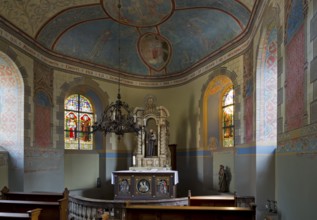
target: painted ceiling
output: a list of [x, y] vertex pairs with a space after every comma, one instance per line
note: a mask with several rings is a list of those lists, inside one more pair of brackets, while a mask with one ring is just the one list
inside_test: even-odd
[[172, 77], [186, 74], [218, 53], [230, 44], [240, 39], [247, 31], [257, 5], [257, 0], [120, 0], [70, 0], [0, 0], [0, 13], [3, 18], [38, 43], [41, 47], [57, 56], [102, 68], [112, 73], [121, 72], [129, 76], [144, 78], [153, 78]]

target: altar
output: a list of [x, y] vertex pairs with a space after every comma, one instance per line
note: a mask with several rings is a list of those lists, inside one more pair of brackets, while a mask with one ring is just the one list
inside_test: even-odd
[[176, 186], [178, 183], [178, 172], [171, 169], [171, 152], [168, 145], [169, 131], [169, 124], [167, 120], [169, 113], [165, 107], [161, 106], [156, 106], [156, 97], [152, 95], [147, 95], [144, 100], [145, 102], [144, 107], [136, 107], [134, 110], [134, 119], [140, 128], [137, 134], [137, 145], [135, 146], [132, 158], [132, 167], [129, 167], [129, 170], [117, 171], [112, 172], [112, 183], [114, 186], [114, 199], [128, 200], [133, 199], [145, 200], [152, 199], [161, 199], [176, 198]]
[[111, 181], [114, 186], [114, 199], [127, 200], [138, 200], [157, 199], [161, 199], [176, 198], [176, 186], [178, 183], [178, 172], [171, 170], [161, 170], [154, 169], [150, 170], [130, 170], [116, 171], [112, 172], [112, 177]]

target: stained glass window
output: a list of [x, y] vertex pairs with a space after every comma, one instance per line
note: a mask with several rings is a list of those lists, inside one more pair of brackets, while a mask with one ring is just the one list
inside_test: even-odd
[[85, 97], [81, 95], [77, 94], [73, 94], [68, 97], [65, 101], [64, 108], [65, 109], [64, 128], [65, 149], [93, 150], [93, 137], [90, 131], [90, 127], [94, 122], [94, 114], [92, 106], [89, 100]]
[[234, 91], [233, 87], [231, 87], [227, 89], [227, 90], [224, 94], [222, 102], [222, 120], [223, 124], [222, 128], [223, 132], [222, 131], [223, 139], [223, 147], [233, 147], [234, 145]]

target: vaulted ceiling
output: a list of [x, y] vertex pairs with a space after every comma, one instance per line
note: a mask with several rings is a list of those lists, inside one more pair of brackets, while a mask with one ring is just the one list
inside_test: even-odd
[[207, 61], [228, 46], [242, 38], [248, 30], [259, 0], [119, 0], [79, 0], [0, 0], [0, 14], [3, 19], [14, 26], [44, 49], [57, 56], [102, 68], [111, 73], [121, 72], [127, 76], [143, 78], [152, 78], [173, 77], [183, 75]]

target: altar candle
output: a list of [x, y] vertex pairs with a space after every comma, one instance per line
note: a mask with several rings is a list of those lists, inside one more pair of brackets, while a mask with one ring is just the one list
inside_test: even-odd
[[132, 163], [134, 167], [136, 164], [136, 157], [134, 155], [132, 158]]

